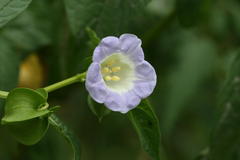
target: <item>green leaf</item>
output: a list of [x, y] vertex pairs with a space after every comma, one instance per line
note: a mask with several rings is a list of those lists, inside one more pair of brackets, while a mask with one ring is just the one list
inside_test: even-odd
[[108, 115], [111, 111], [108, 109], [102, 104], [100, 104], [96, 102], [89, 96], [88, 97], [88, 105], [90, 109], [93, 113], [95, 115], [98, 117], [99, 121], [100, 122], [104, 116]]
[[43, 0], [39, 1], [33, 1], [29, 7], [29, 8], [25, 10], [22, 14], [15, 19], [9, 23], [0, 31], [0, 35], [4, 41], [6, 41], [10, 45], [15, 48], [19, 50], [18, 52], [21, 52], [22, 50], [30, 52], [31, 51], [35, 50], [39, 47], [49, 44], [51, 42], [51, 38], [53, 34], [54, 21], [53, 14], [54, 16], [53, 11], [56, 11], [51, 2], [50, 4], [50, 1], [47, 5]]
[[236, 157], [239, 152], [240, 142], [240, 129], [239, 125], [240, 121], [240, 69], [240, 55], [238, 52], [232, 64], [231, 70], [227, 73], [229, 73], [224, 87], [221, 94], [220, 95], [219, 100], [221, 107], [223, 107], [222, 111], [222, 115], [219, 121], [218, 125], [213, 132], [211, 141], [210, 150], [210, 160], [234, 160], [239, 159]]
[[84, 30], [87, 26], [94, 27], [98, 33], [106, 35], [110, 35], [119, 33], [125, 31], [127, 31], [126, 27], [127, 27], [131, 24], [133, 19], [136, 18], [135, 16], [142, 12], [142, 11], [146, 5], [150, 0], [113, 0], [109, 1], [87, 0], [64, 0], [68, 16], [69, 23], [72, 30], [75, 35], [79, 36], [79, 33]]
[[18, 15], [26, 9], [31, 2], [31, 0], [1, 0], [0, 3], [0, 27], [4, 26], [7, 23]]
[[46, 101], [48, 98], [48, 93], [44, 88], [40, 88], [35, 90], [37, 91], [37, 92], [43, 96]]
[[2, 124], [17, 122], [28, 120], [46, 115], [50, 113], [51, 112], [47, 109], [43, 109], [41, 108], [46, 108], [46, 106], [48, 106], [46, 99], [40, 94], [36, 91], [31, 89], [23, 88], [17, 88], [15, 89], [11, 90], [6, 100], [5, 108], [5, 112], [4, 116], [2, 120]]
[[49, 117], [49, 121], [52, 126], [64, 137], [71, 146], [73, 150], [74, 154], [74, 160], [80, 160], [80, 143], [78, 139], [68, 127], [55, 115], [53, 114]]
[[96, 32], [91, 29], [92, 28], [87, 27], [86, 29], [86, 33], [87, 32], [90, 39], [90, 45], [93, 49], [94, 48], [100, 43], [100, 39], [97, 35]]
[[37, 91], [31, 89], [23, 88], [16, 88], [9, 92], [8, 96], [6, 100], [5, 109], [5, 113], [2, 122], [10, 131], [12, 135], [16, 138], [16, 140], [23, 144], [28, 145], [32, 145], [38, 142], [45, 134], [48, 128], [48, 121], [47, 117], [50, 112], [47, 108], [48, 108], [47, 98], [47, 93], [44, 92], [44, 90], [40, 89]]
[[16, 138], [16, 140], [23, 144], [27, 145], [31, 145], [35, 144], [42, 139], [42, 138], [45, 134], [47, 130], [49, 125], [47, 117], [39, 117], [29, 120], [18, 122], [8, 124], [7, 127], [10, 131], [12, 135]]
[[148, 100], [142, 100], [138, 107], [128, 113], [129, 118], [133, 125], [136, 130], [141, 142], [143, 148], [154, 160], [158, 160], [160, 159], [159, 155], [160, 143], [160, 135], [159, 122], [157, 117], [150, 104]]

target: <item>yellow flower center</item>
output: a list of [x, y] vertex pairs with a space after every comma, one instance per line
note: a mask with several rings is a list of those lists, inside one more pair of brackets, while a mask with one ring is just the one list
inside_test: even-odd
[[134, 65], [133, 63], [127, 56], [120, 53], [115, 53], [110, 56], [104, 59], [101, 63], [101, 73], [106, 85], [112, 90], [120, 92], [129, 90], [133, 85], [133, 81], [135, 78], [134, 69]]
[[104, 76], [104, 80], [109, 81], [119, 81], [120, 79], [120, 77], [114, 74], [120, 71], [121, 69], [121, 67], [119, 66], [113, 67], [112, 68], [110, 64], [109, 66], [105, 67], [102, 69], [102, 73]]

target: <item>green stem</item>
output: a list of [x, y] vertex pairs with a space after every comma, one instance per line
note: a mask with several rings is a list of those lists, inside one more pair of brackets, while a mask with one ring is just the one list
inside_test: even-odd
[[0, 91], [0, 98], [6, 99], [8, 95], [8, 92], [4, 91]]
[[51, 92], [63, 87], [64, 87], [77, 82], [81, 82], [85, 81], [86, 73], [85, 71], [84, 73], [78, 74], [74, 76], [64, 80], [51, 85], [44, 88], [47, 92]]

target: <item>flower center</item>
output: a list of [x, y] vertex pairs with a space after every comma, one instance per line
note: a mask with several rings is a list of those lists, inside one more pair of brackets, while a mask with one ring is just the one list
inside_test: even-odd
[[127, 91], [133, 87], [133, 81], [135, 80], [134, 65], [132, 61], [125, 55], [121, 53], [115, 53], [110, 56], [104, 59], [101, 64], [101, 73], [107, 87], [117, 92], [123, 92]]

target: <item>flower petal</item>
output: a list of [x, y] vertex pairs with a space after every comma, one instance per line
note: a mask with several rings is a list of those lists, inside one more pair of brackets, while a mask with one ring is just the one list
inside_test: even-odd
[[142, 43], [140, 39], [135, 35], [131, 34], [125, 34], [121, 35], [119, 39], [121, 44], [121, 50], [128, 53], [132, 53], [130, 52], [136, 48], [136, 47], [141, 46], [141, 42]]
[[128, 110], [126, 111], [128, 111], [136, 107], [137, 107], [137, 106], [141, 101], [140, 97], [137, 95], [136, 94], [133, 90], [131, 91], [130, 91], [124, 94], [126, 101]]
[[109, 93], [104, 103], [106, 106], [108, 108], [113, 111], [117, 111], [122, 113], [126, 113], [130, 110], [134, 108], [140, 103], [140, 99], [133, 91], [129, 91], [129, 92], [122, 93], [110, 92]]
[[119, 39], [116, 37], [112, 36], [108, 36], [108, 37], [103, 38], [99, 45], [95, 48], [93, 55], [93, 61], [96, 62], [101, 62], [103, 59], [112, 54], [120, 51], [119, 44]]
[[86, 77], [86, 82], [91, 83], [96, 83], [102, 80], [102, 77], [100, 71], [100, 65], [98, 63], [94, 63], [94, 62], [89, 66]]
[[99, 82], [99, 83], [92, 84], [90, 83], [86, 83], [86, 88], [88, 91], [90, 95], [96, 102], [100, 103], [104, 103], [105, 100], [108, 94], [108, 91], [106, 87], [103, 82]]
[[143, 61], [139, 64], [136, 66], [135, 71], [136, 75], [138, 80], [151, 81], [156, 81], [156, 74], [155, 70], [150, 63], [144, 60], [145, 61]]
[[156, 85], [156, 81], [151, 81], [147, 82], [136, 82], [133, 91], [134, 89], [134, 91], [139, 97], [143, 99], [144, 98], [148, 97], [153, 91]]
[[102, 77], [100, 73], [100, 65], [97, 63], [92, 63], [89, 68], [87, 72], [86, 81], [85, 86], [86, 84], [86, 89], [87, 89], [90, 95], [93, 99], [99, 103], [103, 103], [108, 93], [108, 91], [103, 81]]
[[144, 60], [144, 55], [143, 51], [141, 47], [142, 42], [141, 41], [138, 37], [132, 34], [125, 34], [121, 35], [119, 39], [120, 41], [121, 47], [121, 51], [125, 54], [129, 56], [131, 60], [133, 60], [135, 62], [140, 62]]
[[106, 107], [113, 111], [124, 112], [125, 112], [126, 108], [126, 103], [125, 98], [118, 93], [110, 91], [104, 103]]
[[146, 61], [143, 61], [142, 63], [136, 66], [136, 72], [137, 80], [133, 83], [135, 83], [134, 88], [135, 93], [140, 97], [143, 98], [145, 98], [151, 94], [156, 85], [156, 79], [157, 81], [156, 73], [154, 69], [151, 65], [151, 64]]

